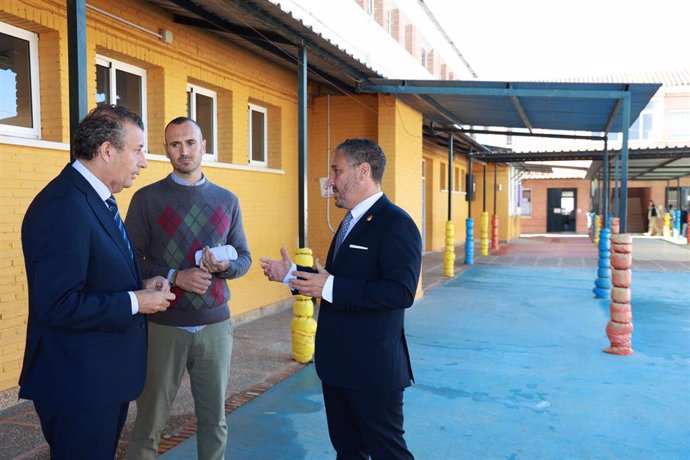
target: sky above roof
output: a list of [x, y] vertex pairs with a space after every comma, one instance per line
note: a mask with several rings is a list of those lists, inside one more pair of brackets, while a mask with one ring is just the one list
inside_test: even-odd
[[644, 71], [677, 69], [690, 66], [690, 51], [688, 47], [687, 25], [690, 9], [689, 0], [590, 0], [568, 1], [536, 0], [419, 0], [427, 5], [481, 80], [531, 80], [549, 77], [568, 77]]

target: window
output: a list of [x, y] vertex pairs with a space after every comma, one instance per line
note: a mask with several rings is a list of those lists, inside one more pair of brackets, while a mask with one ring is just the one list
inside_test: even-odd
[[201, 127], [203, 135], [206, 141], [206, 152], [205, 159], [214, 161], [218, 158], [216, 149], [217, 141], [217, 94], [213, 91], [195, 85], [189, 84], [187, 86], [188, 117], [195, 120]]
[[440, 189], [442, 190], [446, 190], [447, 182], [447, 172], [446, 165], [445, 163], [441, 163], [439, 164], [440, 170]]
[[108, 58], [97, 56], [96, 61], [96, 82], [97, 90], [96, 99], [97, 105], [112, 104], [124, 107], [140, 116], [146, 122], [146, 70]]
[[38, 59], [38, 35], [0, 22], [0, 134], [11, 135], [38, 139], [40, 135], [39, 86]]
[[392, 36], [393, 34], [393, 11], [392, 9], [388, 9], [386, 13], [386, 18], [387, 16], [386, 23], [386, 29], [388, 34]]
[[690, 110], [676, 110], [674, 111], [668, 111], [666, 120], [667, 132], [666, 136], [667, 140], [686, 140], [690, 139]]
[[375, 11], [375, 0], [368, 0], [368, 4], [367, 8], [368, 14], [372, 17], [374, 17]]
[[267, 167], [267, 109], [250, 103], [248, 106], [249, 120], [249, 163], [252, 165]]
[[426, 48], [422, 46], [421, 51], [421, 64], [426, 70], [428, 67], [428, 52]]
[[522, 189], [521, 199], [520, 204], [520, 216], [530, 217], [532, 214], [532, 189]]
[[653, 123], [653, 117], [656, 106], [655, 101], [651, 101], [640, 114], [640, 115], [630, 128], [629, 133], [629, 140], [647, 140], [652, 139]]

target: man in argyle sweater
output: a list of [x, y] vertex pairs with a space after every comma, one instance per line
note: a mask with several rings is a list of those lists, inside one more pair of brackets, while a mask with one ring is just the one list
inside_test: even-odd
[[[229, 306], [230, 292], [226, 280], [244, 276], [252, 263], [243, 227], [238, 199], [233, 193], [210, 182], [201, 171], [201, 161], [206, 149], [200, 126], [192, 119], [181, 117], [171, 121], [165, 129], [165, 150], [174, 170], [165, 178], [140, 190], [134, 195], [127, 214], [126, 225], [144, 277], [159, 275], [167, 277], [177, 298], [167, 311], [149, 317], [148, 369], [144, 391], [137, 401], [137, 417], [129, 445], [128, 458], [139, 460], [156, 458], [159, 440], [185, 369], [189, 372], [198, 428], [198, 459], [223, 459], [228, 435], [223, 407], [229, 376], [232, 340]], [[224, 245], [234, 246], [238, 259], [226, 261], [217, 260], [209, 248]], [[195, 252], [202, 250], [201, 260], [196, 267]]]

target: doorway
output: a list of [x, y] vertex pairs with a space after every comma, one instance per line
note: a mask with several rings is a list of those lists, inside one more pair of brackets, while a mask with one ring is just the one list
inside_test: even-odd
[[567, 232], [575, 234], [576, 230], [577, 189], [547, 188], [547, 233], [560, 233]]

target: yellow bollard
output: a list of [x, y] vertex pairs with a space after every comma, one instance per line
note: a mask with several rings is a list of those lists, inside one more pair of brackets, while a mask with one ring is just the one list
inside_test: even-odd
[[480, 233], [481, 231], [480, 247], [481, 255], [484, 256], [488, 255], [489, 251], [489, 213], [485, 211], [483, 213], [482, 211]]
[[450, 277], [454, 276], [455, 249], [454, 225], [452, 221], [447, 221], [445, 226], [446, 232], [445, 246], [444, 259], [444, 276]]
[[594, 221], [595, 225], [594, 230], [594, 243], [598, 248], [600, 230], [601, 228], [601, 216], [599, 215], [595, 215], [595, 219]]
[[[293, 312], [294, 316], [291, 323], [292, 347], [292, 356], [295, 361], [302, 363], [307, 363], [311, 361], [314, 355], [315, 343], [315, 335], [317, 327], [317, 321], [313, 318], [314, 310], [313, 300], [310, 296], [297, 295], [293, 308]], [[296, 250], [294, 262], [298, 265], [303, 266], [312, 267], [314, 263], [313, 254], [310, 248], [300, 248]]]
[[671, 230], [671, 215], [668, 211], [664, 214], [663, 235], [665, 237], [670, 237], [672, 233]]

